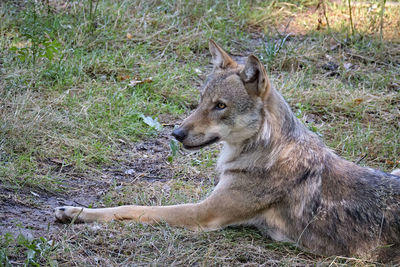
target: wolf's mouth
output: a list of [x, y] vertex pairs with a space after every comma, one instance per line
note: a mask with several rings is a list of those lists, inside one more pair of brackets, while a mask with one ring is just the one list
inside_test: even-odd
[[190, 150], [197, 150], [209, 145], [210, 145], [219, 141], [220, 138], [218, 137], [216, 137], [200, 145], [194, 146], [190, 146], [183, 144], [184, 148]]

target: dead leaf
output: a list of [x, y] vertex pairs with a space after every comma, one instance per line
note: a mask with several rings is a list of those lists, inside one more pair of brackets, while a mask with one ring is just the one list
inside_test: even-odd
[[331, 46], [330, 47], [331, 52], [333, 50], [335, 50], [341, 46], [341, 45], [342, 44], [338, 43], [336, 44], [335, 44]]
[[125, 171], [124, 174], [131, 175], [135, 173], [136, 172], [132, 169], [129, 169]]
[[130, 75], [118, 75], [117, 78], [118, 82], [119, 81], [127, 80], [131, 78]]
[[36, 193], [32, 191], [30, 191], [31, 194], [37, 197], [39, 197], [39, 194]]
[[56, 158], [53, 158], [49, 159], [50, 161], [57, 164], [64, 165], [65, 164], [64, 161]]
[[386, 160], [386, 164], [389, 165], [393, 165], [396, 163], [390, 160]]
[[350, 69], [353, 65], [350, 63], [344, 63], [343, 67], [344, 65], [344, 67], [347, 71], [350, 70]]
[[362, 103], [364, 100], [361, 98], [357, 98], [353, 100], [354, 103], [358, 105]]
[[160, 131], [161, 129], [162, 131], [162, 125], [158, 122], [157, 118], [153, 119], [153, 118], [149, 116], [145, 116], [142, 114], [141, 113], [141, 117], [146, 124], [151, 127], [155, 129]]
[[335, 59], [333, 57], [327, 54], [325, 56], [328, 61], [332, 61]]
[[129, 85], [133, 86], [137, 86], [135, 85], [140, 84], [149, 83], [153, 81], [152, 78], [153, 77], [148, 77], [150, 78], [146, 78], [142, 80], [132, 80], [130, 81]]
[[14, 46], [18, 48], [20, 48], [31, 47], [32, 45], [31, 41], [29, 40], [30, 41], [25, 41], [17, 42]]

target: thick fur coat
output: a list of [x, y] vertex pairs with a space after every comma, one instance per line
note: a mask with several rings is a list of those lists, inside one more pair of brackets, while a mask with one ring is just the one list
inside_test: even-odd
[[297, 119], [281, 95], [270, 83], [265, 68], [255, 56], [249, 56], [245, 65], [237, 64], [216, 42], [210, 41], [210, 50], [213, 59], [214, 69], [201, 90], [201, 100], [198, 107], [172, 134], [188, 149], [197, 149], [220, 141], [224, 144], [218, 162], [219, 182], [212, 194], [201, 203], [150, 207], [133, 205], [102, 209], [90, 209], [74, 207], [61, 207], [56, 209], [56, 218], [63, 222], [73, 220], [84, 222], [118, 220], [133, 220], [146, 223], [166, 222], [170, 224], [196, 230], [211, 230], [237, 224], [254, 225], [274, 240], [293, 242], [305, 250], [324, 255], [354, 256], [392, 263], [400, 263], [400, 176], [368, 168], [358, 166], [339, 157]]

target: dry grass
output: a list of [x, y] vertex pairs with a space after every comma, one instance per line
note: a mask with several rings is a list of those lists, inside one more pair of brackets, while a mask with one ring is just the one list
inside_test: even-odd
[[[0, 217], [5, 218], [0, 224], [0, 265], [34, 264], [67, 266], [78, 265], [265, 265], [349, 265], [362, 266], [375, 264], [360, 260], [338, 257], [328, 258], [303, 252], [288, 244], [272, 242], [253, 229], [233, 228], [207, 233], [197, 233], [165, 226], [150, 226], [128, 223], [59, 226], [53, 222], [52, 208], [59, 205], [79, 205], [99, 207], [127, 204], [159, 205], [198, 201], [208, 195], [217, 181], [214, 167], [219, 148], [215, 146], [195, 153], [176, 155], [170, 163], [169, 133], [177, 123], [197, 105], [197, 88], [210, 70], [207, 40], [213, 38], [240, 59], [253, 51], [267, 65], [274, 84], [286, 98], [299, 118], [312, 130], [319, 133], [327, 144], [347, 159], [388, 171], [400, 167], [400, 101], [399, 6], [389, 6], [385, 9], [383, 41], [377, 32], [379, 9], [353, 8], [353, 18], [356, 34], [350, 34], [346, 3], [327, 2], [328, 29], [324, 15], [314, 1], [256, 1], [241, 3], [234, 1], [100, 1], [97, 10], [90, 15], [89, 1], [50, 1], [52, 12], [48, 15], [46, 3], [37, 6], [40, 27], [47, 27], [45, 32], [36, 33], [58, 41], [62, 46], [52, 59], [39, 57], [34, 67], [30, 53], [23, 62], [9, 49], [15, 45], [22, 47], [30, 41], [23, 29], [27, 19], [33, 12], [29, 3], [19, 4], [9, 1], [0, 3], [0, 113]], [[142, 116], [157, 118], [165, 126], [160, 132], [143, 122]], [[134, 86], [128, 85], [132, 81], [148, 80]]]
[[[279, 32], [293, 33], [297, 35], [306, 35], [314, 31], [325, 31], [345, 33], [349, 36], [353, 33], [351, 26], [352, 21], [354, 33], [373, 36], [381, 38], [382, 1], [351, 1], [351, 20], [348, 1], [275, 1], [273, 2], [260, 2], [255, 11], [250, 14], [249, 25], [254, 28], [264, 30], [266, 33], [271, 32], [275, 34]], [[400, 6], [398, 2], [387, 1], [383, 13], [382, 36], [384, 40], [399, 41], [400, 33]]]

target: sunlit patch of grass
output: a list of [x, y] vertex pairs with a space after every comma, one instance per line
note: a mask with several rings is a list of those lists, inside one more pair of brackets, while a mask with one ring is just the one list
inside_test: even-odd
[[[400, 33], [398, 26], [400, 22], [399, 15], [400, 9], [398, 3], [394, 2], [386, 3], [382, 14], [382, 2], [368, 2], [350, 1], [351, 9], [351, 21], [348, 1], [274, 1], [260, 3], [249, 16], [249, 24], [253, 27], [264, 29], [265, 33], [275, 35], [276, 31], [304, 35], [323, 31], [345, 33], [348, 37], [357, 33], [363, 35], [373, 35], [379, 38], [381, 37], [381, 25], [382, 27], [382, 37], [386, 40], [398, 40]], [[350, 27], [352, 22], [354, 31]], [[380, 23], [383, 17], [383, 24]]]
[[344, 83], [339, 79], [321, 79], [315, 78], [310, 80], [308, 76], [297, 73], [289, 79], [287, 75], [282, 76], [276, 83], [295, 111], [299, 108], [298, 103], [300, 103], [306, 121], [317, 128], [325, 142], [339, 154], [348, 159], [356, 162], [362, 158], [362, 164], [390, 171], [399, 165], [397, 157], [400, 145], [399, 141], [399, 94], [395, 92], [388, 92], [366, 87], [361, 82], [358, 87]]

